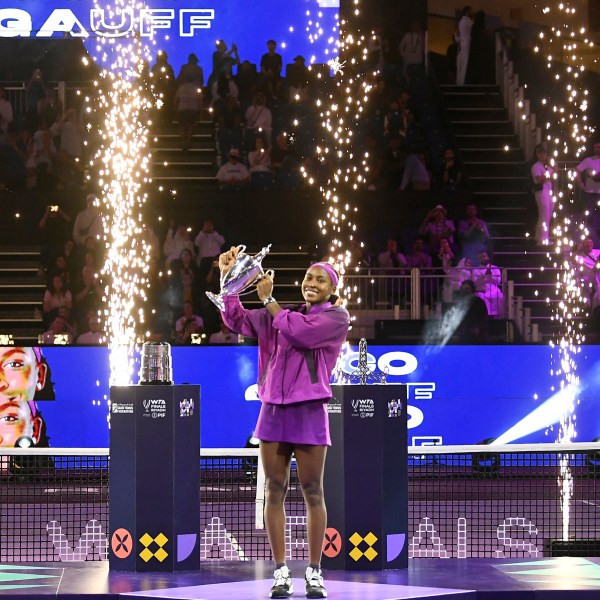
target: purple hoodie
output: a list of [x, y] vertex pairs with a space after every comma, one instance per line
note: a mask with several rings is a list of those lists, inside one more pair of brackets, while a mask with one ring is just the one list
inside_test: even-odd
[[298, 310], [285, 308], [273, 318], [266, 308], [251, 310], [244, 309], [237, 296], [225, 296], [225, 310], [222, 314], [224, 321], [231, 330], [242, 335], [258, 339], [259, 347], [258, 368], [259, 372], [258, 391], [261, 402], [273, 404], [289, 404], [312, 400], [331, 398], [330, 378], [348, 331], [349, 315], [345, 308], [333, 306], [330, 302], [319, 305], [313, 305], [305, 315], [306, 305], [302, 305]]

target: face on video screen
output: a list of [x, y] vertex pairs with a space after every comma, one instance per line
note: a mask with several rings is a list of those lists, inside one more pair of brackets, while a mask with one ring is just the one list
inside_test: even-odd
[[38, 414], [34, 400], [36, 394], [42, 390], [46, 382], [47, 368], [41, 357], [40, 353], [32, 348], [10, 347], [0, 347], [0, 446], [13, 447], [20, 436], [29, 436], [36, 444], [39, 440], [41, 425], [41, 419]]

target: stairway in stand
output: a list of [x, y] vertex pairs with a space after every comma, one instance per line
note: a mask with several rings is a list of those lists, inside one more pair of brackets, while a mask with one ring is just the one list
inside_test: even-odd
[[480, 215], [488, 224], [493, 242], [493, 263], [508, 270], [508, 279], [515, 282], [515, 296], [523, 296], [523, 306], [531, 308], [532, 322], [538, 324], [540, 333], [545, 337], [552, 335], [551, 307], [545, 299], [553, 296], [554, 274], [548, 268], [547, 251], [535, 243], [533, 236], [538, 213], [531, 189], [530, 163], [525, 157], [503, 101], [499, 87], [494, 85], [441, 85], [440, 89], [447, 117], [464, 171]]
[[0, 247], [0, 345], [12, 344], [33, 345], [37, 343], [38, 335], [43, 332], [41, 313], [46, 282], [45, 276], [40, 270], [40, 249], [33, 247], [16, 247]]
[[191, 144], [188, 150], [183, 151], [177, 123], [162, 126], [152, 133], [151, 137], [152, 155], [152, 179], [157, 186], [170, 190], [183, 187], [194, 190], [213, 189], [217, 186], [215, 176], [217, 171], [214, 123], [208, 119], [197, 122]]

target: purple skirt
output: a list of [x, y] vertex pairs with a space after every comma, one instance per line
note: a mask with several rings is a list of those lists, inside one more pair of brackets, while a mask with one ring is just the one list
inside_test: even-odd
[[259, 441], [282, 442], [301, 445], [330, 446], [331, 442], [329, 431], [329, 422], [326, 399], [288, 404], [274, 404], [262, 403], [254, 435]]

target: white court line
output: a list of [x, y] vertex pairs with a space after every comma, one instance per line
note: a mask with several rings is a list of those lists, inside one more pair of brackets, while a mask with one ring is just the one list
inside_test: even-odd
[[60, 584], [61, 586], [62, 579], [64, 575], [65, 570], [63, 567], [62, 572], [60, 578], [60, 579], [57, 586], [56, 593], [55, 595], [58, 596], [59, 590]]

